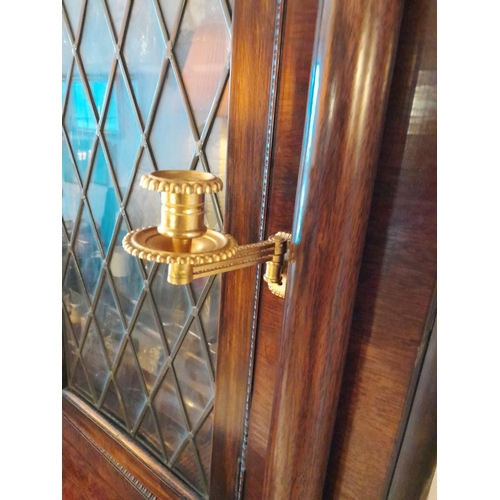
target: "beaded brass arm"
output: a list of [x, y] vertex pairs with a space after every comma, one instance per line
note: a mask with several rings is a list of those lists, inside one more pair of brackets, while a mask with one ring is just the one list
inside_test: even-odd
[[234, 270], [262, 263], [267, 263], [264, 278], [273, 293], [283, 298], [286, 281], [286, 262], [287, 248], [291, 236], [287, 233], [277, 233], [265, 241], [240, 246], [231, 235], [208, 229], [204, 224], [204, 207], [205, 195], [221, 191], [223, 186], [221, 180], [209, 173], [193, 171], [158, 171], [142, 176], [140, 186], [161, 193], [161, 218], [160, 225], [139, 229], [127, 234], [122, 243], [127, 252], [142, 259], [168, 264], [168, 281], [173, 284], [186, 284], [197, 278]]

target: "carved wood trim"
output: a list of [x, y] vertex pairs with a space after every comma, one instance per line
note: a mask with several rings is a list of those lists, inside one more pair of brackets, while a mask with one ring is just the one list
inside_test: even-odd
[[114, 465], [118, 464], [119, 470], [127, 471], [131, 479], [140, 477], [142, 482], [137, 481], [144, 489], [157, 498], [177, 500], [199, 500], [203, 497], [192, 491], [190, 487], [160, 464], [144, 450], [131, 439], [120, 431], [100, 414], [77, 396], [66, 390], [63, 390], [63, 415]]

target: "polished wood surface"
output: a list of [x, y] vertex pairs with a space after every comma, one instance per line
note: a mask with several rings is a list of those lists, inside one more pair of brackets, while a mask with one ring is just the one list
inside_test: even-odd
[[[261, 226], [261, 211], [265, 216], [266, 202], [264, 185], [266, 180], [266, 148], [268, 144], [269, 103], [276, 15], [276, 3], [263, 0], [251, 2], [235, 2], [233, 14], [233, 31], [228, 132], [228, 160], [226, 182], [224, 187], [226, 199], [225, 216], [225, 230], [234, 236], [240, 245], [260, 240]], [[257, 276], [256, 267], [251, 267], [222, 275], [221, 287], [221, 305], [216, 374], [213, 444], [210, 489], [210, 497], [216, 499], [233, 499], [238, 495], [239, 465], [242, 452], [249, 377], [249, 365], [252, 361], [254, 337], [252, 333], [256, 316], [254, 305], [259, 293], [255, 283], [260, 287], [262, 282]]]
[[62, 458], [63, 462], [62, 475], [62, 500], [119, 500], [126, 499], [135, 500], [147, 498], [109, 461], [100, 452], [67, 418], [63, 417], [62, 429], [63, 433], [62, 444]]
[[[287, 0], [283, 6], [284, 25], [281, 46], [279, 73], [279, 88], [277, 94], [276, 118], [274, 128], [274, 144], [272, 155], [266, 235], [274, 234], [279, 231], [291, 232], [307, 104], [310, 73], [317, 13], [317, 0]], [[245, 464], [246, 472], [244, 486], [244, 499], [262, 499], [263, 482], [267, 453], [278, 351], [284, 301], [265, 289], [260, 297], [255, 364], [249, 422], [248, 440]]]
[[[87, 441], [93, 444], [94, 449], [100, 450], [100, 454], [114, 465], [114, 469], [119, 471], [135, 485], [137, 491], [145, 491], [146, 498], [148, 491], [158, 499], [173, 500], [198, 500], [202, 498], [188, 486], [159, 463], [139, 446], [79, 398], [64, 389], [62, 398], [63, 417], [78, 430]], [[88, 447], [78, 447], [78, 451], [86, 455], [78, 461], [73, 469], [68, 469], [64, 467], [68, 463], [63, 462], [63, 472], [68, 476], [73, 476], [67, 482], [75, 491], [86, 487], [85, 477], [80, 477], [72, 473], [86, 467], [85, 462], [92, 464], [91, 460], [94, 455], [85, 453], [92, 449]], [[100, 471], [105, 475], [103, 479], [109, 483], [113, 483], [114, 473], [110, 468], [111, 476], [104, 469]], [[75, 447], [75, 440], [71, 444]], [[90, 469], [87, 474], [92, 474]]]
[[292, 237], [292, 244], [274, 400], [263, 499], [319, 499], [323, 489], [351, 321], [384, 119], [392, 66], [396, 50], [402, 5], [400, 1], [349, 1], [342, 2], [323, 2], [319, 9], [311, 81], [312, 90], [308, 112]]
[[339, 402], [324, 498], [376, 500], [383, 498], [396, 456], [401, 427], [405, 425], [404, 414], [415, 365], [426, 333], [426, 322], [432, 302], [436, 278], [436, 0], [416, 0], [405, 5], [381, 151], [356, 299], [341, 396]]
[[426, 351], [422, 368], [419, 373], [418, 382], [405, 429], [394, 473], [389, 485], [387, 500], [398, 500], [402, 498], [406, 500], [419, 500], [427, 497], [435, 474], [437, 455], [437, 322], [435, 322]]

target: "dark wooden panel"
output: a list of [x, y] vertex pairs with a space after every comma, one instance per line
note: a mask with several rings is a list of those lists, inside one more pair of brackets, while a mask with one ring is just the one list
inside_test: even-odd
[[110, 423], [105, 418], [79, 398], [64, 389], [63, 394], [63, 416], [89, 440], [93, 443], [117, 465], [159, 499], [172, 500], [188, 499], [193, 500], [200, 500], [200, 496], [192, 491], [187, 485], [165, 468], [139, 446]]
[[272, 416], [263, 499], [319, 499], [323, 489], [351, 321], [383, 125], [402, 7], [402, 1], [347, 0], [341, 2], [327, 1], [320, 3], [311, 78], [311, 103], [308, 112], [295, 209], [291, 253]]
[[137, 500], [147, 498], [138, 491], [131, 482], [126, 479], [121, 472], [109, 462], [89, 440], [84, 437], [81, 433], [67, 418], [63, 417], [62, 462], [62, 500], [120, 500], [124, 499]]
[[[276, 114], [276, 120], [274, 128], [274, 145], [272, 159], [272, 173], [269, 186], [269, 205], [267, 223], [267, 235], [282, 231], [291, 232], [307, 104], [308, 92], [317, 10], [317, 0], [287, 0], [284, 4], [284, 21]], [[261, 500], [267, 452], [278, 350], [284, 301], [264, 289], [260, 301], [255, 360], [246, 460], [245, 499]]]
[[394, 457], [405, 404], [422, 340], [435, 286], [436, 272], [436, 0], [416, 0], [405, 5], [381, 151], [356, 299], [343, 383], [332, 446], [325, 498], [378, 500], [382, 497]]
[[406, 500], [418, 500], [427, 498], [435, 472], [437, 453], [437, 326], [435, 322], [426, 352], [412, 404], [395, 470], [387, 496], [388, 500], [398, 500], [402, 498]]
[[[265, 198], [263, 193], [266, 177], [266, 151], [268, 132], [269, 100], [277, 3], [266, 0], [257, 0], [250, 2], [235, 2], [233, 17], [233, 29], [228, 132], [228, 160], [225, 190], [226, 201], [225, 214], [225, 230], [234, 236], [240, 245], [258, 241], [261, 235], [261, 209], [265, 211]], [[230, 499], [236, 497], [243, 439], [249, 366], [254, 338], [252, 334], [256, 293], [256, 267], [251, 267], [223, 275], [221, 283], [221, 306], [216, 373], [213, 446], [211, 469], [210, 496], [215, 499]]]

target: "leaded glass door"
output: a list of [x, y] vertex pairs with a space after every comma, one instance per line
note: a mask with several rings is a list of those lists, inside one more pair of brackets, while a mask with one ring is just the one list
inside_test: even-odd
[[[167, 283], [165, 266], [146, 263], [124, 253], [121, 241], [128, 231], [160, 222], [155, 194], [139, 188], [140, 175], [159, 169], [194, 169], [212, 172], [225, 180], [227, 140], [228, 90], [231, 41], [231, 6], [224, 0], [64, 0], [62, 12], [62, 110], [63, 198], [62, 209], [63, 269], [63, 333], [68, 389], [88, 403], [202, 496], [207, 496], [210, 471], [220, 278], [198, 279], [190, 285], [175, 287]], [[220, 193], [208, 199], [207, 227], [223, 230], [224, 195]]]

